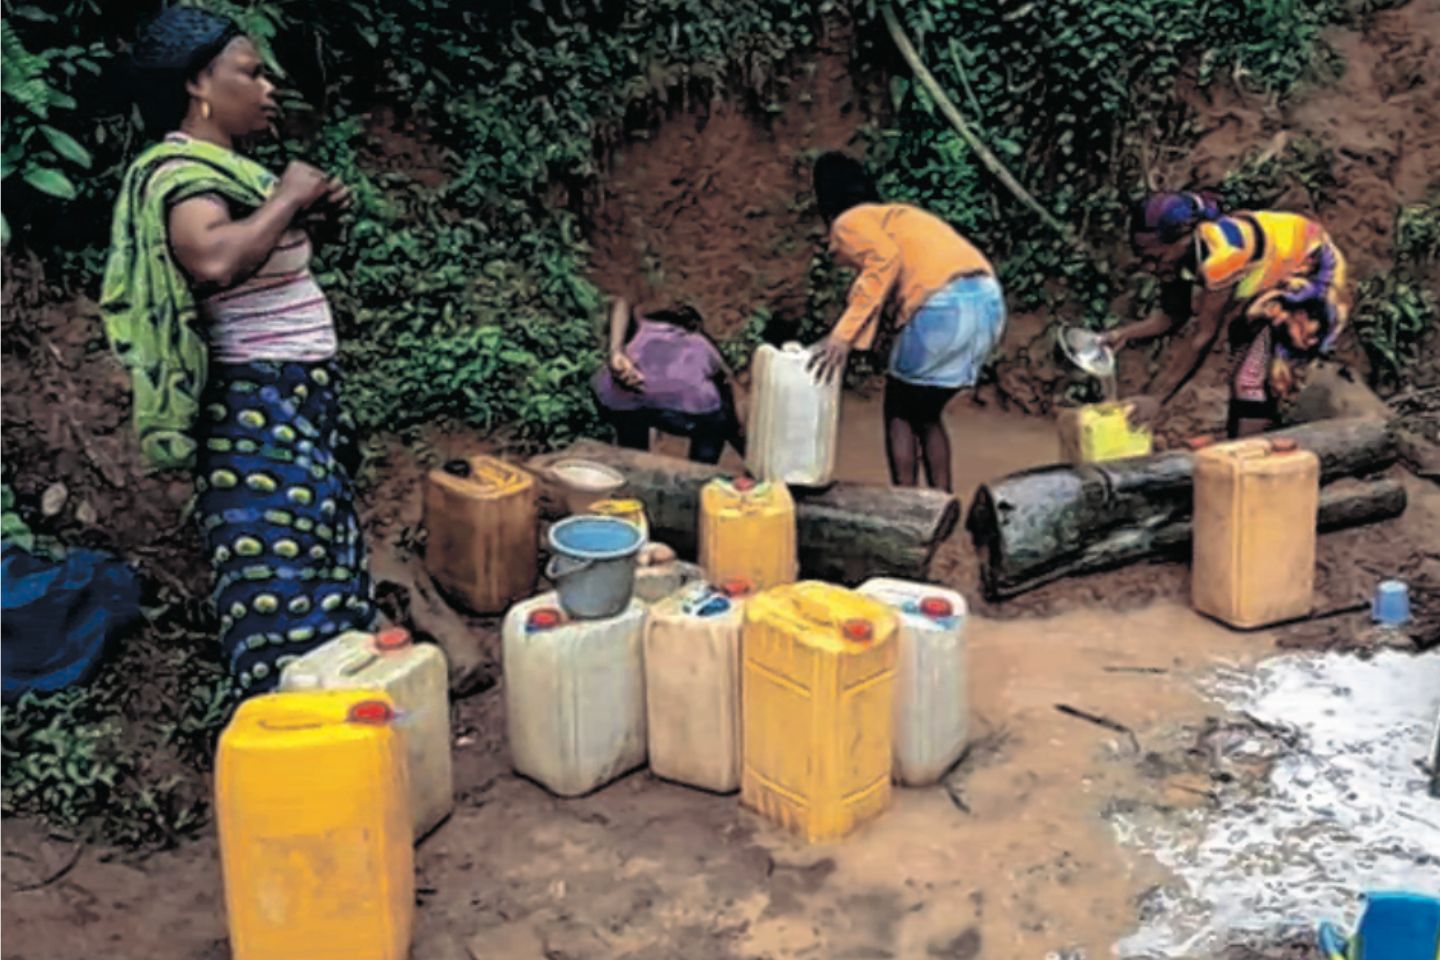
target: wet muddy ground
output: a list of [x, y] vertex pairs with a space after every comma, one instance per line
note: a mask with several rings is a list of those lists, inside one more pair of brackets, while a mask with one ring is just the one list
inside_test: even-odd
[[[840, 844], [805, 848], [740, 808], [737, 801], [665, 783], [642, 770], [581, 800], [559, 800], [509, 771], [501, 691], [495, 686], [455, 704], [457, 809], [419, 850], [415, 958], [713, 958], [1106, 957], [1117, 943], [1132, 943], [1134, 956], [1226, 957], [1229, 942], [1287, 935], [1283, 922], [1227, 940], [1222, 930], [1186, 955], [1152, 928], [1158, 891], [1185, 890], [1184, 858], [1169, 849], [1219, 815], [1211, 770], [1190, 760], [1198, 731], [1226, 729], [1226, 714], [1219, 677], [1243, 676], [1284, 638], [1267, 632], [1236, 634], [1185, 608], [1183, 565], [1156, 565], [1079, 583], [1053, 616], [974, 617], [969, 630], [974, 745], [964, 762], [936, 788], [898, 790], [888, 815]], [[215, 960], [228, 956], [214, 836], [142, 860], [51, 840], [34, 824], [6, 821], [4, 957], [31, 960], [92, 955]], [[958, 485], [966, 492], [987, 477], [1053, 459], [1056, 439], [1048, 422], [959, 403], [951, 409]], [[368, 507], [379, 569], [394, 574], [418, 519], [417, 470], [396, 470]], [[851, 397], [845, 406], [846, 475], [863, 481], [883, 478], [877, 398]], [[1138, 578], [1158, 583], [1151, 599], [1107, 606], [1104, 594]], [[431, 437], [432, 459], [475, 447], [473, 437]], [[1433, 494], [1422, 492], [1414, 518], [1435, 522]], [[950, 572], [969, 594], [962, 541]], [[475, 642], [495, 658], [493, 625], [481, 624]], [[1270, 776], [1269, 763], [1244, 768], [1253, 782]], [[1101, 716], [1124, 731], [1083, 719]], [[1196, 907], [1197, 918], [1224, 915]]]

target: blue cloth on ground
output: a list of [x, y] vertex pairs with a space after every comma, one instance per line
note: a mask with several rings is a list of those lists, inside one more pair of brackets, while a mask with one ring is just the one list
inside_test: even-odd
[[0, 673], [3, 677], [3, 701], [9, 704], [28, 691], [51, 692], [89, 680], [99, 665], [109, 643], [140, 617], [140, 582], [133, 570], [112, 555], [91, 549], [72, 548], [58, 561], [34, 555], [7, 541], [0, 556], [0, 579], [3, 583], [3, 616], [0, 620]]

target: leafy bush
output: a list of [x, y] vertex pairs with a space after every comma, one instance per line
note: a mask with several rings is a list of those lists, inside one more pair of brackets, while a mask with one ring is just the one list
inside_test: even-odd
[[1256, 150], [1237, 167], [1228, 172], [1218, 187], [1227, 210], [1251, 210], [1272, 208], [1293, 186], [1304, 190], [1311, 206], [1318, 207], [1329, 201], [1331, 191], [1338, 185], [1333, 173], [1333, 151], [1313, 139], [1299, 138], [1288, 142], [1279, 150]]
[[0, 807], [6, 817], [22, 813], [38, 816], [55, 826], [124, 846], [168, 845], [205, 825], [209, 803], [208, 772], [216, 739], [233, 703], [229, 679], [216, 658], [218, 651], [199, 602], [171, 602], [152, 612], [148, 624], [122, 642], [121, 650], [89, 685], [44, 695], [30, 693], [0, 711], [3, 728], [3, 772], [0, 776]]
[[[1313, 74], [1310, 68], [1325, 48], [1318, 33], [1349, 13], [1341, 3], [1251, 0], [1225, 4], [1194, 4], [1181, 0], [1071, 0], [1017, 5], [968, 0], [919, 0], [895, 6], [927, 67], [991, 150], [1045, 207], [1100, 251], [1113, 250], [1123, 231], [1126, 201], [1144, 191], [1147, 151], [1185, 137], [1183, 116], [1177, 120], [1172, 94], [1177, 80], [1192, 70], [1203, 85], [1225, 76], [1276, 94], [1289, 93]], [[1047, 230], [997, 183], [883, 40], [864, 53], [889, 71], [893, 118], [876, 136], [871, 155], [880, 168], [882, 193], [935, 210], [995, 256], [1011, 303], [1023, 309], [1040, 308], [1097, 326], [1110, 325], [1109, 306], [1116, 293], [1116, 264], [1069, 246]], [[863, 4], [863, 37], [886, 35], [875, 0]]]
[[[0, 23], [0, 81], [6, 103], [0, 135], [4, 145], [0, 163], [0, 180], [7, 180], [16, 173], [33, 190], [61, 200], [72, 200], [79, 194], [68, 173], [88, 170], [94, 161], [90, 151], [69, 132], [54, 125], [61, 113], [73, 113], [79, 104], [67, 91], [71, 80], [82, 70], [97, 76], [106, 51], [101, 43], [46, 48], [34, 53], [27, 49], [14, 24], [19, 21], [51, 24], [59, 18], [31, 4], [12, 8], [8, 1], [4, 6], [5, 18]], [[9, 244], [11, 228], [8, 219], [0, 215], [1, 242]]]
[[[235, 17], [288, 76], [293, 136], [265, 160], [278, 167], [288, 152], [322, 162], [357, 188], [358, 216], [344, 243], [325, 252], [323, 280], [340, 316], [350, 379], [347, 402], [363, 429], [395, 428], [449, 413], [484, 428], [509, 423], [524, 443], [555, 444], [598, 427], [584, 377], [599, 357], [599, 294], [584, 274], [588, 255], [579, 218], [609, 146], [677, 101], [738, 93], [760, 112], [777, 110], [786, 59], [813, 45], [822, 16], [856, 18], [860, 66], [891, 76], [892, 120], [873, 134], [872, 154], [887, 194], [935, 209], [996, 255], [1011, 301], [1108, 324], [1114, 269], [1046, 233], [996, 185], [894, 56], [873, 0], [796, 4], [773, 0], [741, 0], [718, 7], [703, 0], [503, 0], [479, 4], [463, 0], [207, 0], [207, 5]], [[1340, 1], [1195, 5], [1179, 0], [1071, 0], [1015, 6], [968, 0], [916, 0], [900, 10], [929, 67], [973, 120], [982, 137], [1057, 216], [1107, 250], [1142, 176], [1141, 135], [1176, 130], [1168, 94], [1191, 63], [1202, 83], [1221, 76], [1282, 93], [1302, 82], [1321, 45], [1319, 29], [1347, 13]], [[133, 13], [91, 0], [67, 0], [60, 15], [5, 6], [6, 170], [77, 198], [74, 216], [56, 217], [49, 197], [13, 199], [30, 241], [92, 287], [104, 247], [108, 207], [125, 160], [139, 145], [131, 113], [112, 79], [92, 76], [133, 29]], [[809, 318], [840, 289], [837, 270], [816, 268]], [[395, 124], [369, 118], [376, 104], [396, 104]], [[45, 119], [57, 110], [74, 119], [65, 132]], [[70, 181], [92, 152], [95, 176]], [[435, 170], [422, 176], [411, 168], [417, 152]], [[386, 156], [399, 136], [405, 162]]]
[[1419, 359], [1423, 342], [1433, 333], [1440, 318], [1440, 300], [1435, 291], [1435, 268], [1440, 259], [1440, 195], [1430, 201], [1401, 208], [1396, 214], [1394, 266], [1359, 283], [1353, 317], [1357, 337], [1372, 362], [1375, 379], [1384, 385], [1396, 385], [1405, 369]]

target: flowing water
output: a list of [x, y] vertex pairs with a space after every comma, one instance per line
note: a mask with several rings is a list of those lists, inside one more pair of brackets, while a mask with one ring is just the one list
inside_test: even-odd
[[1216, 697], [1266, 724], [1290, 729], [1298, 739], [1294, 747], [1280, 752], [1269, 777], [1254, 796], [1216, 811], [1201, 809], [1181, 818], [1124, 819], [1117, 825], [1125, 842], [1154, 856], [1175, 875], [1155, 896], [1140, 929], [1120, 944], [1120, 956], [1154, 958], [1209, 956], [1245, 931], [1269, 936], [1288, 929], [1310, 930], [1322, 918], [1352, 924], [1357, 914], [1357, 893], [1390, 888], [1440, 893], [1440, 802], [1428, 794], [1428, 775], [1421, 769], [1440, 706], [1440, 651], [1420, 656], [1386, 650], [1369, 659], [1323, 654], [1278, 657], [1249, 670], [1220, 672], [1209, 686]]

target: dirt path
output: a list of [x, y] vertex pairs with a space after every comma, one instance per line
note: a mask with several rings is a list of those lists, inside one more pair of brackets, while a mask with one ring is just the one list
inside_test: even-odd
[[[1097, 958], [1134, 923], [1134, 897], [1160, 877], [1155, 867], [1121, 852], [1099, 813], [1118, 797], [1154, 797], [1161, 786], [1140, 776], [1127, 738], [1055, 711], [1056, 701], [1109, 715], [1135, 729], [1142, 748], [1159, 730], [1199, 718], [1209, 708], [1192, 690], [1193, 673], [1219, 663], [1235, 663], [1272, 646], [1265, 636], [1238, 637], [1171, 603], [1120, 617], [1081, 611], [1050, 620], [972, 623], [970, 640], [976, 747], [946, 787], [900, 791], [888, 815], [841, 845], [808, 848], [795, 844], [737, 806], [737, 801], [662, 783], [643, 771], [581, 800], [559, 801], [509, 771], [499, 690], [465, 701], [457, 708], [457, 812], [419, 850], [416, 958], [773, 958], [1042, 956], [1049, 951], [1078, 946]], [[98, 954], [124, 958], [220, 958], [226, 956], [216, 845], [210, 838], [132, 865], [87, 849], [69, 874], [41, 890], [20, 892], [70, 852], [28, 825], [11, 823], [6, 836], [4, 956], [16, 960], [59, 960]], [[1165, 673], [1115, 672], [1117, 666], [1158, 668]]]

